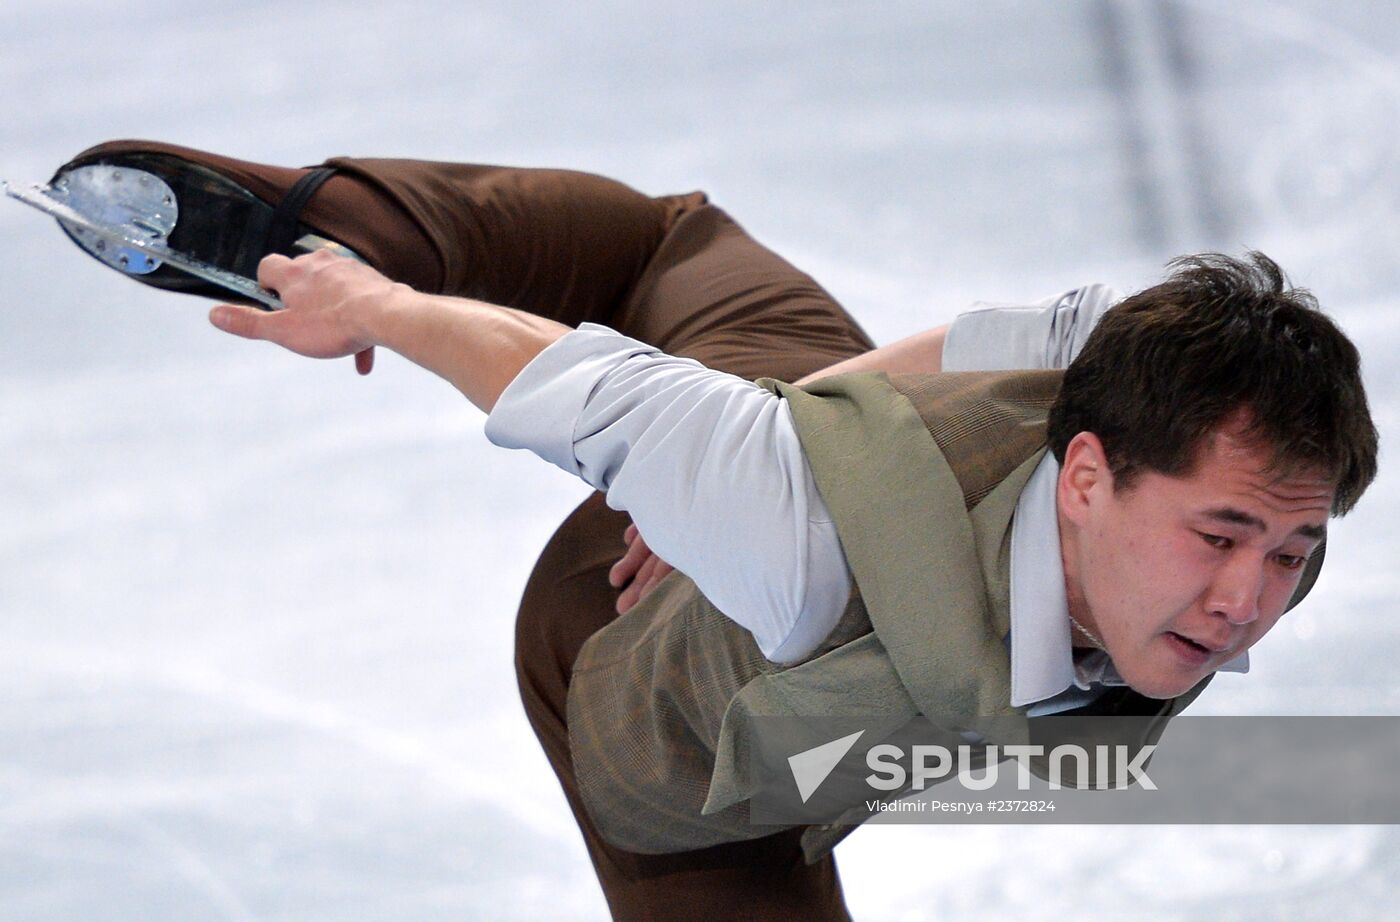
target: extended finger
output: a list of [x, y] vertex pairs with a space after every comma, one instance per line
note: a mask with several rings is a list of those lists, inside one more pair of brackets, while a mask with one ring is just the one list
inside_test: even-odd
[[617, 614], [627, 614], [627, 610], [645, 598], [657, 581], [657, 566], [668, 567], [665, 561], [653, 554], [648, 553], [647, 558], [637, 573], [617, 601]]
[[637, 572], [646, 561], [652, 550], [641, 537], [636, 525], [632, 525], [622, 534], [627, 541], [627, 552], [619, 562], [623, 566], [619, 573], [619, 585], [637, 578]]
[[637, 541], [633, 541], [622, 558], [612, 567], [609, 573], [609, 584], [615, 587], [623, 586], [633, 577], [645, 559], [648, 551], [644, 544]]
[[362, 376], [370, 374], [373, 368], [374, 362], [374, 347], [370, 347], [355, 354], [355, 364], [357, 372]]
[[219, 329], [237, 336], [252, 339], [267, 339], [267, 326], [273, 319], [273, 315], [255, 308], [225, 304], [214, 307], [208, 316], [212, 324]]

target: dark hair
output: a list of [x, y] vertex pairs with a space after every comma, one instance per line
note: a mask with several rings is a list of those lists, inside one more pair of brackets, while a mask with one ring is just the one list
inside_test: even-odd
[[1310, 292], [1291, 287], [1278, 265], [1260, 252], [1249, 252], [1244, 260], [1212, 253], [1173, 259], [1167, 281], [1131, 296], [1105, 313], [1069, 369], [1048, 420], [1048, 440], [1055, 457], [1063, 463], [1067, 444], [1081, 431], [1093, 432], [1103, 444], [1118, 489], [1128, 488], [1143, 468], [1176, 477], [1190, 474], [1203, 439], [1239, 411], [1247, 414], [1248, 435], [1271, 447], [1276, 470], [1319, 469], [1333, 476], [1336, 487], [1332, 515], [1349, 512], [1376, 474], [1378, 437], [1368, 409], [1355, 346], [1319, 308]]

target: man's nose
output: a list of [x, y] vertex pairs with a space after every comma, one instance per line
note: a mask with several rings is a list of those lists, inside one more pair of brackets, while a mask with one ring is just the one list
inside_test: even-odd
[[1222, 613], [1231, 624], [1248, 624], [1259, 616], [1259, 599], [1262, 591], [1263, 573], [1263, 560], [1253, 560], [1251, 555], [1241, 554], [1224, 565], [1217, 573], [1206, 600], [1208, 611]]

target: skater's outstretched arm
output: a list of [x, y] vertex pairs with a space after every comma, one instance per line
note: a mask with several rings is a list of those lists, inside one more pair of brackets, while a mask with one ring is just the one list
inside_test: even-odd
[[333, 359], [385, 345], [449, 381], [489, 416], [485, 435], [498, 446], [527, 449], [605, 492], [610, 506], [630, 512], [661, 552], [680, 565], [718, 608], [752, 633], [760, 649], [774, 661], [793, 662], [810, 653], [834, 626], [849, 598], [850, 582], [839, 540], [810, 472], [784, 399], [750, 381], [662, 351], [602, 326], [587, 324], [577, 330], [538, 316], [477, 301], [424, 294], [390, 281], [372, 268], [333, 256], [317, 254], [300, 258], [268, 257], [259, 267], [259, 281], [280, 293], [287, 310], [270, 313], [223, 304], [210, 315], [215, 325], [235, 335], [271, 341], [303, 355]]

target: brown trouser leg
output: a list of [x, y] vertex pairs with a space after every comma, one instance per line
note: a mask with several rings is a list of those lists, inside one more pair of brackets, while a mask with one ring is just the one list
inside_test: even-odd
[[[621, 535], [628, 517], [606, 507], [598, 493], [574, 511], [549, 541], [527, 584], [517, 623], [517, 671], [526, 711], [566, 792], [615, 918], [643, 920], [848, 920], [833, 857], [807, 866], [799, 846], [800, 829], [760, 839], [670, 855], [642, 856], [614, 848], [602, 840], [582, 804], [574, 781], [565, 720], [565, 702], [573, 661], [584, 640], [614, 617], [617, 592], [607, 582], [607, 572], [625, 550]], [[820, 287], [753, 241], [717, 209], [705, 205], [680, 217], [663, 241], [630, 298], [609, 322], [622, 332], [716, 368], [751, 378], [766, 375], [790, 380], [870, 348], [869, 340]]]
[[[443, 264], [439, 289], [530, 310], [571, 324], [599, 322], [668, 351], [747, 378], [769, 376], [790, 380], [872, 348], [869, 338], [819, 285], [764, 248], [700, 195], [651, 199], [606, 179], [571, 173], [360, 160], [333, 162], [375, 182], [416, 218]], [[624, 514], [608, 509], [596, 493], [571, 514], [548, 542], [526, 586], [517, 621], [516, 665], [524, 707], [571, 806], [613, 915], [620, 920], [848, 920], [834, 858], [805, 864], [796, 829], [761, 839], [666, 855], [637, 855], [603, 841], [579, 798], [564, 717], [572, 666], [583, 641], [614, 618], [617, 593], [606, 581], [609, 569], [623, 553]]]

